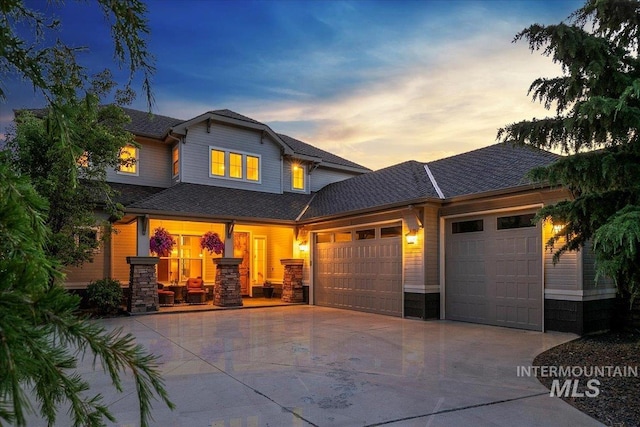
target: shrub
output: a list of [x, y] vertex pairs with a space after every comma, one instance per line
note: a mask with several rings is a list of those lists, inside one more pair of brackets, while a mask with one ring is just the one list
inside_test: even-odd
[[106, 278], [100, 280], [94, 281], [89, 284], [87, 288], [87, 295], [90, 304], [98, 309], [98, 311], [104, 314], [109, 314], [116, 313], [120, 307], [123, 295], [121, 284], [118, 280]]

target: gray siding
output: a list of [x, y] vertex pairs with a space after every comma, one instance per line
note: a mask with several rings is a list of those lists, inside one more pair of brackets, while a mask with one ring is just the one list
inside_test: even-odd
[[439, 227], [438, 206], [425, 206], [423, 221], [425, 238], [424, 246], [425, 260], [425, 285], [428, 293], [439, 286]]
[[[181, 181], [184, 182], [274, 193], [281, 193], [281, 157], [280, 148], [268, 138], [262, 138], [262, 133], [257, 131], [228, 126], [215, 123], [211, 125], [210, 133], [207, 134], [205, 122], [189, 128], [186, 142], [182, 148], [182, 158]], [[235, 150], [246, 153], [261, 155], [261, 183], [256, 183], [222, 178], [210, 177], [209, 147], [217, 147], [227, 150]]]
[[[315, 170], [311, 173], [309, 181], [310, 181], [310, 188], [312, 192], [318, 191], [325, 186], [334, 182], [341, 181], [358, 175], [360, 174], [326, 168], [320, 166]], [[289, 179], [289, 186], [290, 184], [290, 177]]]
[[[545, 289], [566, 290], [581, 290], [582, 288], [579, 282], [579, 256], [582, 255], [578, 252], [565, 252], [561, 257], [558, 263], [553, 264], [553, 255], [556, 250], [545, 248], [544, 255], [544, 263]], [[548, 240], [549, 235], [545, 232], [544, 243]], [[558, 248], [562, 245], [564, 241], [557, 241]]]
[[107, 181], [119, 183], [161, 187], [170, 187], [172, 182], [171, 171], [171, 147], [167, 144], [148, 142], [141, 142], [138, 151], [138, 175], [121, 174], [111, 168], [107, 172]]

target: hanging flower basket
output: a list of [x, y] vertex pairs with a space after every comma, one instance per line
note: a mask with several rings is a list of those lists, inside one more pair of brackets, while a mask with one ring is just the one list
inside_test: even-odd
[[150, 251], [161, 257], [168, 257], [176, 243], [176, 241], [167, 230], [161, 227], [159, 227], [154, 230], [154, 234], [150, 237]]
[[218, 233], [213, 232], [209, 231], [202, 236], [200, 240], [200, 245], [202, 249], [206, 249], [211, 254], [223, 254], [225, 246]]

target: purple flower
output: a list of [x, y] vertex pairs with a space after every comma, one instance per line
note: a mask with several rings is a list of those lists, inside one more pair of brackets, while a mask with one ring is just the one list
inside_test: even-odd
[[176, 242], [175, 240], [167, 230], [161, 227], [159, 227], [154, 230], [154, 234], [150, 237], [150, 248], [151, 252], [156, 254], [161, 257], [168, 257]]
[[200, 244], [201, 248], [209, 251], [209, 253], [221, 254], [224, 250], [224, 244], [221, 239], [218, 233], [213, 232], [209, 231], [203, 235], [200, 240]]

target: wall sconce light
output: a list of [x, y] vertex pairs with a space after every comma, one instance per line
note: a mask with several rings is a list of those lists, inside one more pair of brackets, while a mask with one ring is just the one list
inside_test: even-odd
[[565, 228], [565, 224], [561, 223], [551, 223], [553, 224], [552, 227], [553, 233], [556, 235], [560, 233]]
[[308, 251], [309, 247], [307, 242], [305, 241], [300, 241], [299, 244], [299, 250], [303, 252], [304, 252]]
[[407, 244], [416, 244], [418, 240], [418, 237], [417, 230], [410, 230], [405, 236]]

